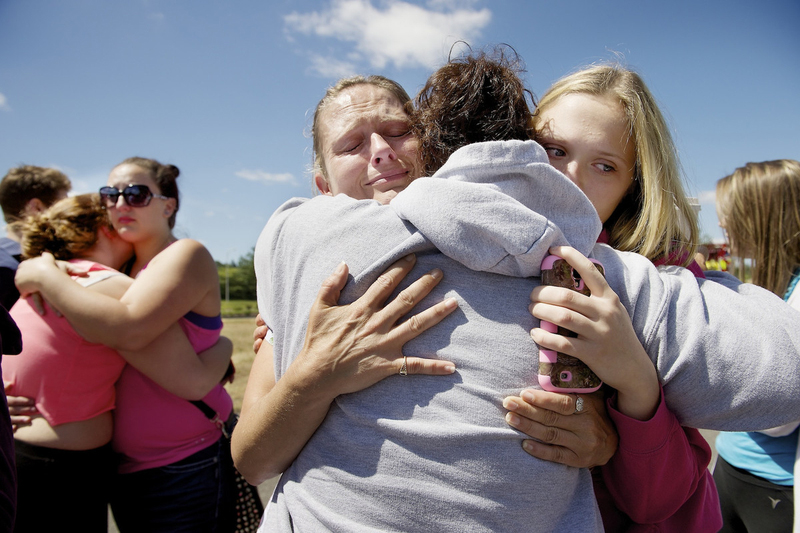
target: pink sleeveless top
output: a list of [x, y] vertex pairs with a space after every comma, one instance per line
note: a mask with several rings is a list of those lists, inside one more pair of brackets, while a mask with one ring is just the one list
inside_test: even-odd
[[[221, 436], [221, 432], [197, 407], [186, 400], [168, 392], [131, 366], [126, 366], [117, 385], [117, 405], [113, 441], [113, 448], [122, 455], [119, 473], [128, 473], [167, 465], [185, 458], [215, 443]], [[219, 337], [222, 326], [221, 316], [207, 317], [190, 312], [178, 321], [197, 353], [212, 346]], [[202, 399], [225, 420], [233, 410], [232, 399], [222, 385], [218, 384]]]
[[[58, 317], [51, 309], [43, 316], [38, 315], [29, 298], [18, 300], [10, 312], [22, 333], [23, 349], [19, 355], [2, 357], [2, 370], [4, 379], [11, 384], [8, 395], [34, 398], [36, 407], [51, 426], [90, 419], [114, 408], [115, 404], [115, 384], [126, 364], [116, 351], [103, 345], [89, 343], [78, 334], [64, 317]], [[108, 271], [110, 275], [121, 275], [116, 271], [100, 264], [83, 260], [72, 260], [71, 263], [89, 271]]]

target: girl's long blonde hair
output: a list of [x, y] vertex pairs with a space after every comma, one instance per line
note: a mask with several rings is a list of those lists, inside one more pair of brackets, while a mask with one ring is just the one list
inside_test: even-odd
[[618, 250], [637, 252], [653, 261], [670, 259], [672, 254], [679, 251], [683, 265], [688, 265], [693, 259], [696, 250], [699, 232], [697, 215], [691, 206], [684, 191], [681, 169], [673, 140], [666, 122], [646, 84], [638, 74], [618, 64], [606, 64], [587, 67], [560, 79], [543, 95], [534, 114], [534, 126], [538, 131], [542, 126], [538, 121], [539, 114], [567, 94], [583, 93], [601, 97], [611, 96], [618, 100], [624, 110], [636, 151], [636, 159], [633, 184], [605, 225], [611, 246]]
[[800, 266], [800, 162], [793, 160], [775, 160], [747, 164], [717, 182], [716, 191], [718, 217], [727, 234], [734, 256], [753, 258], [752, 278], [753, 283], [765, 288], [783, 298], [792, 277]]

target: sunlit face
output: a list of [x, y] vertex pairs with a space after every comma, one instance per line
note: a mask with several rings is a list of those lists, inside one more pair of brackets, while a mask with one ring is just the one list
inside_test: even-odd
[[[171, 198], [167, 199], [153, 197], [147, 206], [139, 207], [131, 207], [125, 201], [121, 194], [115, 204], [107, 208], [110, 221], [120, 237], [129, 242], [140, 241], [161, 233], [168, 228], [168, 220], [175, 208], [175, 200]], [[150, 174], [139, 166], [132, 164], [122, 164], [112, 170], [107, 181], [107, 185], [114, 187], [121, 191], [130, 185], [146, 185], [152, 193], [161, 194], [160, 190]]]
[[561, 97], [539, 113], [538, 140], [547, 151], [551, 164], [562, 172], [584, 192], [593, 204], [602, 222], [606, 222], [631, 186], [634, 177], [636, 154], [622, 106], [610, 96], [600, 97], [582, 93], [572, 93]]
[[374, 199], [386, 204], [420, 175], [419, 142], [410, 130], [409, 118], [398, 98], [388, 91], [370, 84], [360, 84], [344, 90], [323, 109], [318, 119], [321, 138], [321, 154], [327, 173], [327, 179], [319, 174], [315, 176], [315, 182], [322, 193], [330, 195], [344, 194], [357, 199]]
[[94, 252], [97, 261], [119, 270], [123, 267], [125, 263], [133, 257], [134, 253], [133, 245], [120, 237], [113, 229], [106, 227], [101, 227], [98, 233], [98, 240]]

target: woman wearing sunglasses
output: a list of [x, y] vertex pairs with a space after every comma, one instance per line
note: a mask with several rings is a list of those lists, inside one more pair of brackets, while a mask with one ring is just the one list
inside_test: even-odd
[[[219, 284], [215, 263], [207, 250], [194, 239], [177, 239], [171, 234], [179, 204], [177, 183], [179, 168], [149, 159], [130, 157], [111, 170], [107, 186], [100, 191], [112, 225], [122, 239], [133, 245], [135, 255], [129, 272], [136, 279], [120, 300], [93, 293], [72, 282], [48, 254], [30, 261], [18, 271], [17, 283], [22, 295], [37, 291], [62, 312], [85, 339], [121, 350], [141, 350], [174, 323], [179, 323], [197, 352], [216, 342], [221, 329]], [[111, 503], [119, 531], [229, 531], [233, 523], [233, 485], [225, 466], [231, 459], [220, 429], [197, 406], [166, 391], [135, 368], [126, 367], [116, 387], [118, 396], [113, 439], [114, 448], [122, 457]], [[202, 399], [224, 421], [232, 411], [232, 399], [219, 383]]]
[[[38, 314], [31, 299], [20, 299], [9, 312], [22, 331], [23, 348], [18, 357], [3, 357], [2, 369], [8, 395], [29, 397], [37, 415], [17, 425], [14, 433], [18, 487], [15, 531], [55, 531], [66, 525], [80, 525], [83, 532], [107, 532], [109, 491], [116, 465], [111, 447], [116, 383], [126, 363], [133, 365], [166, 389], [182, 397], [197, 399], [205, 395], [223, 373], [231, 354], [230, 341], [225, 340], [211, 349], [210, 359], [198, 357], [177, 323], [141, 352], [118, 352], [101, 344], [93, 344], [80, 337], [65, 318], [52, 313]], [[98, 193], [75, 196], [59, 201], [43, 213], [27, 219], [22, 226], [22, 251], [25, 258], [37, 257], [46, 252], [88, 272], [74, 280], [87, 288], [119, 299], [134, 280], [115, 270], [132, 258], [132, 246], [120, 238], [110, 225]], [[41, 513], [42, 505], [46, 505], [48, 513]]]

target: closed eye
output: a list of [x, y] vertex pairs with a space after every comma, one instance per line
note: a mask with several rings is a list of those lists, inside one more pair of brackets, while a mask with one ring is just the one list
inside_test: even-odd
[[400, 127], [392, 129], [387, 130], [385, 134], [386, 137], [397, 138], [401, 138], [410, 134], [411, 134], [411, 128], [405, 127]]
[[338, 146], [334, 151], [334, 153], [351, 153], [357, 150], [362, 144], [362, 139], [350, 139], [349, 141], [341, 143], [339, 148]]

